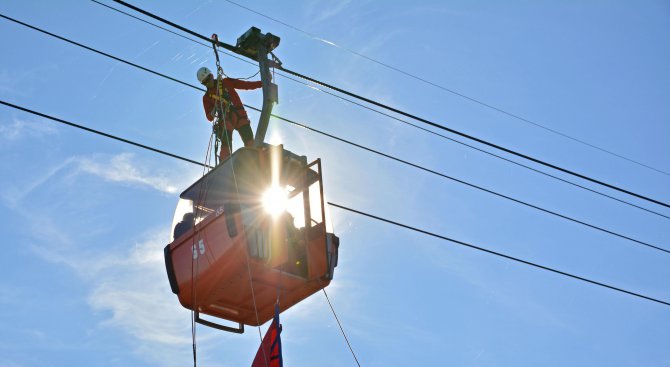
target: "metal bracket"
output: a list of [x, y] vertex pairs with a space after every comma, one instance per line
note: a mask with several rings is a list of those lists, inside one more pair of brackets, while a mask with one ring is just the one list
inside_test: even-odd
[[244, 324], [239, 323], [237, 328], [226, 326], [202, 319], [199, 316], [199, 312], [194, 310], [195, 316], [195, 322], [212, 328], [233, 333], [242, 334], [244, 333]]
[[269, 51], [265, 45], [261, 43], [258, 48], [258, 59], [261, 77], [263, 94], [263, 103], [255, 138], [255, 146], [260, 147], [263, 145], [269, 122], [270, 117], [274, 104], [278, 104], [278, 86], [272, 82], [270, 68], [276, 66], [275, 61], [267, 59]]

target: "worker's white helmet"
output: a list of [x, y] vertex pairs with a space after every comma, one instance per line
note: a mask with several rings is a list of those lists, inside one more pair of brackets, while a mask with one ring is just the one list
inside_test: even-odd
[[207, 76], [212, 75], [212, 72], [206, 67], [201, 67], [197, 72], [197, 78], [201, 84], [206, 80]]

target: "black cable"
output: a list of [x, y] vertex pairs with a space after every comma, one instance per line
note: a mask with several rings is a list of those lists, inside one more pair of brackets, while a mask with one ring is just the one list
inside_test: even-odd
[[[623, 235], [591, 224], [575, 219], [505, 195], [447, 175], [424, 167], [389, 155], [366, 147], [318, 130], [274, 114], [272, 116], [276, 118], [310, 130], [368, 151], [413, 167], [471, 187], [506, 199], [547, 213], [615, 236], [664, 252], [670, 253], [670, 251], [658, 246]], [[205, 91], [204, 89], [188, 83], [170, 77], [163, 74], [127, 61], [78, 43], [26, 24], [0, 14], [0, 16], [52, 36], [95, 52], [127, 64], [169, 79], [198, 90]], [[258, 108], [244, 104], [246, 107], [261, 112]]]
[[499, 145], [447, 127], [401, 110], [353, 93], [332, 85], [319, 81], [315, 79], [287, 69], [280, 67], [282, 71], [336, 91], [379, 107], [421, 122], [434, 127], [460, 136], [508, 153], [531, 161], [562, 172], [615, 190], [665, 207], [670, 208], [670, 204], [639, 194], [633, 192], [616, 186], [555, 165]]
[[[178, 25], [177, 24], [160, 17], [126, 2], [121, 0], [113, 0], [113, 1], [138, 12], [145, 15], [160, 21], [171, 26], [200, 39], [205, 40], [203, 41], [212, 43], [212, 39], [204, 36], [186, 28]], [[232, 52], [239, 53], [233, 46], [226, 44], [222, 42], [217, 43], [224, 48]]]
[[107, 53], [98, 50], [82, 44], [57, 35], [55, 34], [20, 21], [2, 14], [0, 14], [0, 17], [11, 21], [40, 32], [56, 38], [69, 43], [99, 54], [127, 64], [151, 73], [168, 79], [187, 86], [194, 87], [193, 85], [183, 82], [177, 79], [171, 77], [164, 74], [159, 73], [152, 70], [122, 59]]
[[[670, 251], [660, 247], [614, 232], [537, 206], [482, 187], [468, 182], [427, 168], [381, 152], [333, 135], [294, 121], [275, 115], [270, 116], [331, 138], [384, 157], [427, 172], [497, 196], [532, 208], [591, 228], [599, 231], [631, 241], [663, 252], [670, 253]], [[117, 140], [189, 162], [205, 166], [201, 163], [141, 144], [109, 134], [67, 121], [7, 102], [0, 100], [2, 104], [36, 115], [91, 132]], [[260, 112], [260, 109], [252, 106], [246, 106], [251, 109]]]
[[[211, 42], [210, 44], [206, 44], [197, 40], [190, 38], [178, 33], [161, 26], [118, 9], [103, 3], [96, 0], [90, 0], [93, 2], [109, 9], [120, 13], [165, 31], [177, 36], [198, 44], [208, 48], [212, 47]], [[238, 56], [227, 52], [223, 52], [229, 56], [253, 65], [257, 65], [256, 64]], [[249, 77], [237, 77], [236, 79], [246, 80], [251, 78], [257, 75], [260, 71]]]
[[209, 48], [211, 47], [211, 42], [208, 44], [195, 40], [161, 26], [155, 24], [139, 17], [135, 16], [131, 14], [103, 3], [96, 0], [90, 0], [97, 4], [130, 17], [168, 32], [172, 34], [191, 41], [199, 44]]
[[1, 100], [0, 99], [0, 104], [20, 110], [67, 125], [113, 139], [161, 154], [184, 161], [190, 163], [199, 165], [204, 167], [213, 168], [200, 162], [173, 154], [166, 151], [155, 148], [139, 143], [90, 128], [39, 112], [23, 107]]
[[[318, 91], [340, 99], [384, 116], [398, 121], [429, 133], [473, 149], [519, 166], [560, 181], [580, 188], [602, 196], [665, 218], [670, 220], [670, 216], [665, 215], [632, 203], [567, 180], [539, 170], [507, 158], [460, 141], [439, 133], [417, 125], [392, 115], [339, 95], [314, 86], [300, 80], [292, 78], [281, 73], [276, 74], [289, 80], [302, 84]], [[95, 0], [90, 0], [96, 3], [131, 17], [158, 28], [180, 36], [191, 41], [209, 48], [211, 45], [203, 43], [176, 33], [149, 21], [134, 16], [110, 6], [101, 3]], [[223, 53], [231, 57], [249, 64], [256, 65], [255, 63], [231, 53], [223, 51]], [[201, 89], [192, 85], [186, 84], [197, 89]]]
[[229, 3], [280, 24], [321, 42], [329, 46], [341, 49], [379, 65], [440, 89], [485, 107], [496, 111], [518, 120], [528, 123], [545, 130], [590, 147], [633, 163], [666, 175], [670, 176], [670, 173], [624, 156], [571, 136], [543, 125], [539, 123], [523, 117], [464, 94], [408, 72], [373, 58], [349, 48], [343, 46], [296, 27], [292, 25], [267, 15], [231, 0], [223, 0]]
[[357, 210], [338, 204], [332, 202], [328, 202], [329, 205], [354, 213], [417, 232], [454, 243], [504, 258], [510, 260], [518, 262], [551, 272], [582, 281], [603, 287], [623, 293], [665, 305], [670, 307], [670, 302], [664, 301], [637, 293], [579, 276], [518, 258], [471, 244], [441, 235], [387, 219], [382, 217]]
[[[664, 252], [670, 253], [668, 250], [606, 229], [542, 208], [481, 187], [418, 165], [377, 151], [366, 147], [318, 130], [274, 114], [272, 116], [279, 119], [310, 130], [357, 147], [385, 157], [422, 170], [469, 186], [495, 195], [544, 212], [553, 215], [563, 218], [618, 237]], [[116, 57], [89, 47], [26, 24], [0, 14], [0, 16], [16, 22], [23, 25], [68, 42], [95, 52], [112, 58], [116, 60], [169, 79], [198, 90], [204, 91], [204, 89], [196, 86], [176, 79], [163, 74]], [[256, 107], [244, 105], [252, 110], [261, 111]], [[665, 216], [661, 214], [651, 211], [650, 212], [663, 216]], [[516, 163], [514, 161], [509, 162]], [[543, 173], [541, 171], [536, 172]]]
[[[490, 250], [423, 230], [360, 211], [334, 203], [328, 202], [329, 205], [398, 226], [452, 242], [475, 249], [529, 265], [583, 281], [635, 296], [663, 304], [670, 306], [670, 303], [615, 287], [547, 267]], [[168, 156], [201, 166], [206, 166], [199, 162], [141, 144], [92, 129], [22, 107], [0, 100], [1, 104], [49, 119], [74, 127], [100, 135], [162, 154]]]
[[[292, 124], [309, 130], [333, 139], [398, 162], [435, 175], [457, 182], [470, 187], [511, 201], [569, 221], [624, 239], [670, 254], [670, 250], [642, 241], [590, 224], [574, 218], [555, 212], [494, 191], [425, 167], [402, 159], [373, 149], [336, 136], [294, 121], [275, 115], [270, 116]], [[251, 109], [260, 112], [256, 107], [246, 106]]]
[[[670, 306], [670, 303], [612, 286], [568, 273], [537, 264], [470, 244], [403, 224], [334, 203], [328, 202], [329, 205], [388, 223], [451, 242], [485, 252], [511, 260], [519, 262], [545, 270], [586, 282], [620, 292], [666, 305]], [[199, 162], [141, 144], [92, 129], [57, 118], [2, 101], [0, 101], [2, 104], [68, 125], [74, 127], [146, 149], [201, 166], [206, 166]], [[195, 88], [201, 89], [166, 76], [170, 79]], [[144, 70], [151, 71], [136, 65], [128, 63]], [[164, 76], [158, 73], [151, 72], [158, 75]], [[107, 56], [106, 54], [96, 51], [97, 52]], [[50, 34], [58, 38], [63, 38]], [[83, 47], [88, 48], [88, 47], [78, 44]]]
[[[357, 357], [352, 347], [346, 334], [334, 309], [325, 289], [325, 287], [322, 287], [322, 290], [326, 298], [332, 312], [334, 316], [342, 334], [352, 355], [356, 362], [359, 367], [361, 366]], [[320, 284], [321, 284], [320, 278], [316, 278], [318, 279]]]
[[477, 147], [425, 128], [412, 123], [392, 115], [338, 95], [308, 84], [299, 80], [277, 73], [279, 75], [290, 80], [306, 85], [313, 89], [330, 95], [387, 117], [398, 121], [424, 131], [437, 136], [480, 152], [508, 162], [543, 175], [599, 195], [639, 209], [670, 220], [670, 216], [654, 211], [632, 203], [578, 184], [518, 162], [502, 156]]
[[[96, 0], [90, 0], [93, 2], [102, 6], [135, 19], [152, 26], [178, 36], [185, 39], [208, 48], [208, 49], [212, 47], [211, 39], [208, 43], [204, 43], [194, 39], [185, 36], [161, 26], [146, 20], [130, 14], [114, 7], [108, 5], [100, 2]], [[226, 55], [249, 64], [256, 66], [259, 65], [255, 62], [250, 61], [246, 58], [243, 58], [233, 53], [222, 51]], [[291, 80], [297, 81], [298, 80], [289, 78]], [[306, 85], [306, 83], [300, 82]]]
[[[670, 204], [654, 199], [584, 175], [558, 166], [499, 145], [473, 136], [425, 119], [412, 114], [351, 92], [280, 66], [276, 67], [294, 76], [307, 80], [311, 82], [379, 107], [421, 122], [433, 127], [450, 132], [463, 137], [508, 153], [565, 173], [609, 188], [665, 207], [670, 208]], [[212, 41], [206, 37], [186, 28], [176, 24], [156, 15], [120, 0], [112, 0], [116, 2], [192, 35], [206, 41]], [[221, 42], [218, 42], [220, 46], [232, 52], [239, 53], [234, 47]]]

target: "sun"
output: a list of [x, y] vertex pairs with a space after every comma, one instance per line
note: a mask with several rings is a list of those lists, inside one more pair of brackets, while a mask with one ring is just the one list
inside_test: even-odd
[[264, 208], [267, 213], [271, 215], [275, 218], [282, 214], [286, 209], [288, 201], [288, 195], [287, 191], [283, 188], [278, 186], [272, 185], [262, 196], [262, 203]]

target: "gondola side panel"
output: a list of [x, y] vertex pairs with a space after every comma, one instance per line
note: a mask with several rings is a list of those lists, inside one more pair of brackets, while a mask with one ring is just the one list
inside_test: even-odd
[[[239, 252], [246, 240], [243, 234], [238, 234], [234, 239], [229, 236], [224, 215], [210, 215], [193, 230], [176, 240], [169, 246], [175, 275], [180, 291], [178, 296], [181, 304], [185, 307], [190, 309], [194, 308], [194, 300], [199, 305], [206, 304], [211, 301], [212, 295], [222, 279], [230, 276], [234, 270], [229, 263], [240, 257], [233, 254], [235, 250]], [[241, 226], [239, 215], [233, 215], [237, 227]]]

